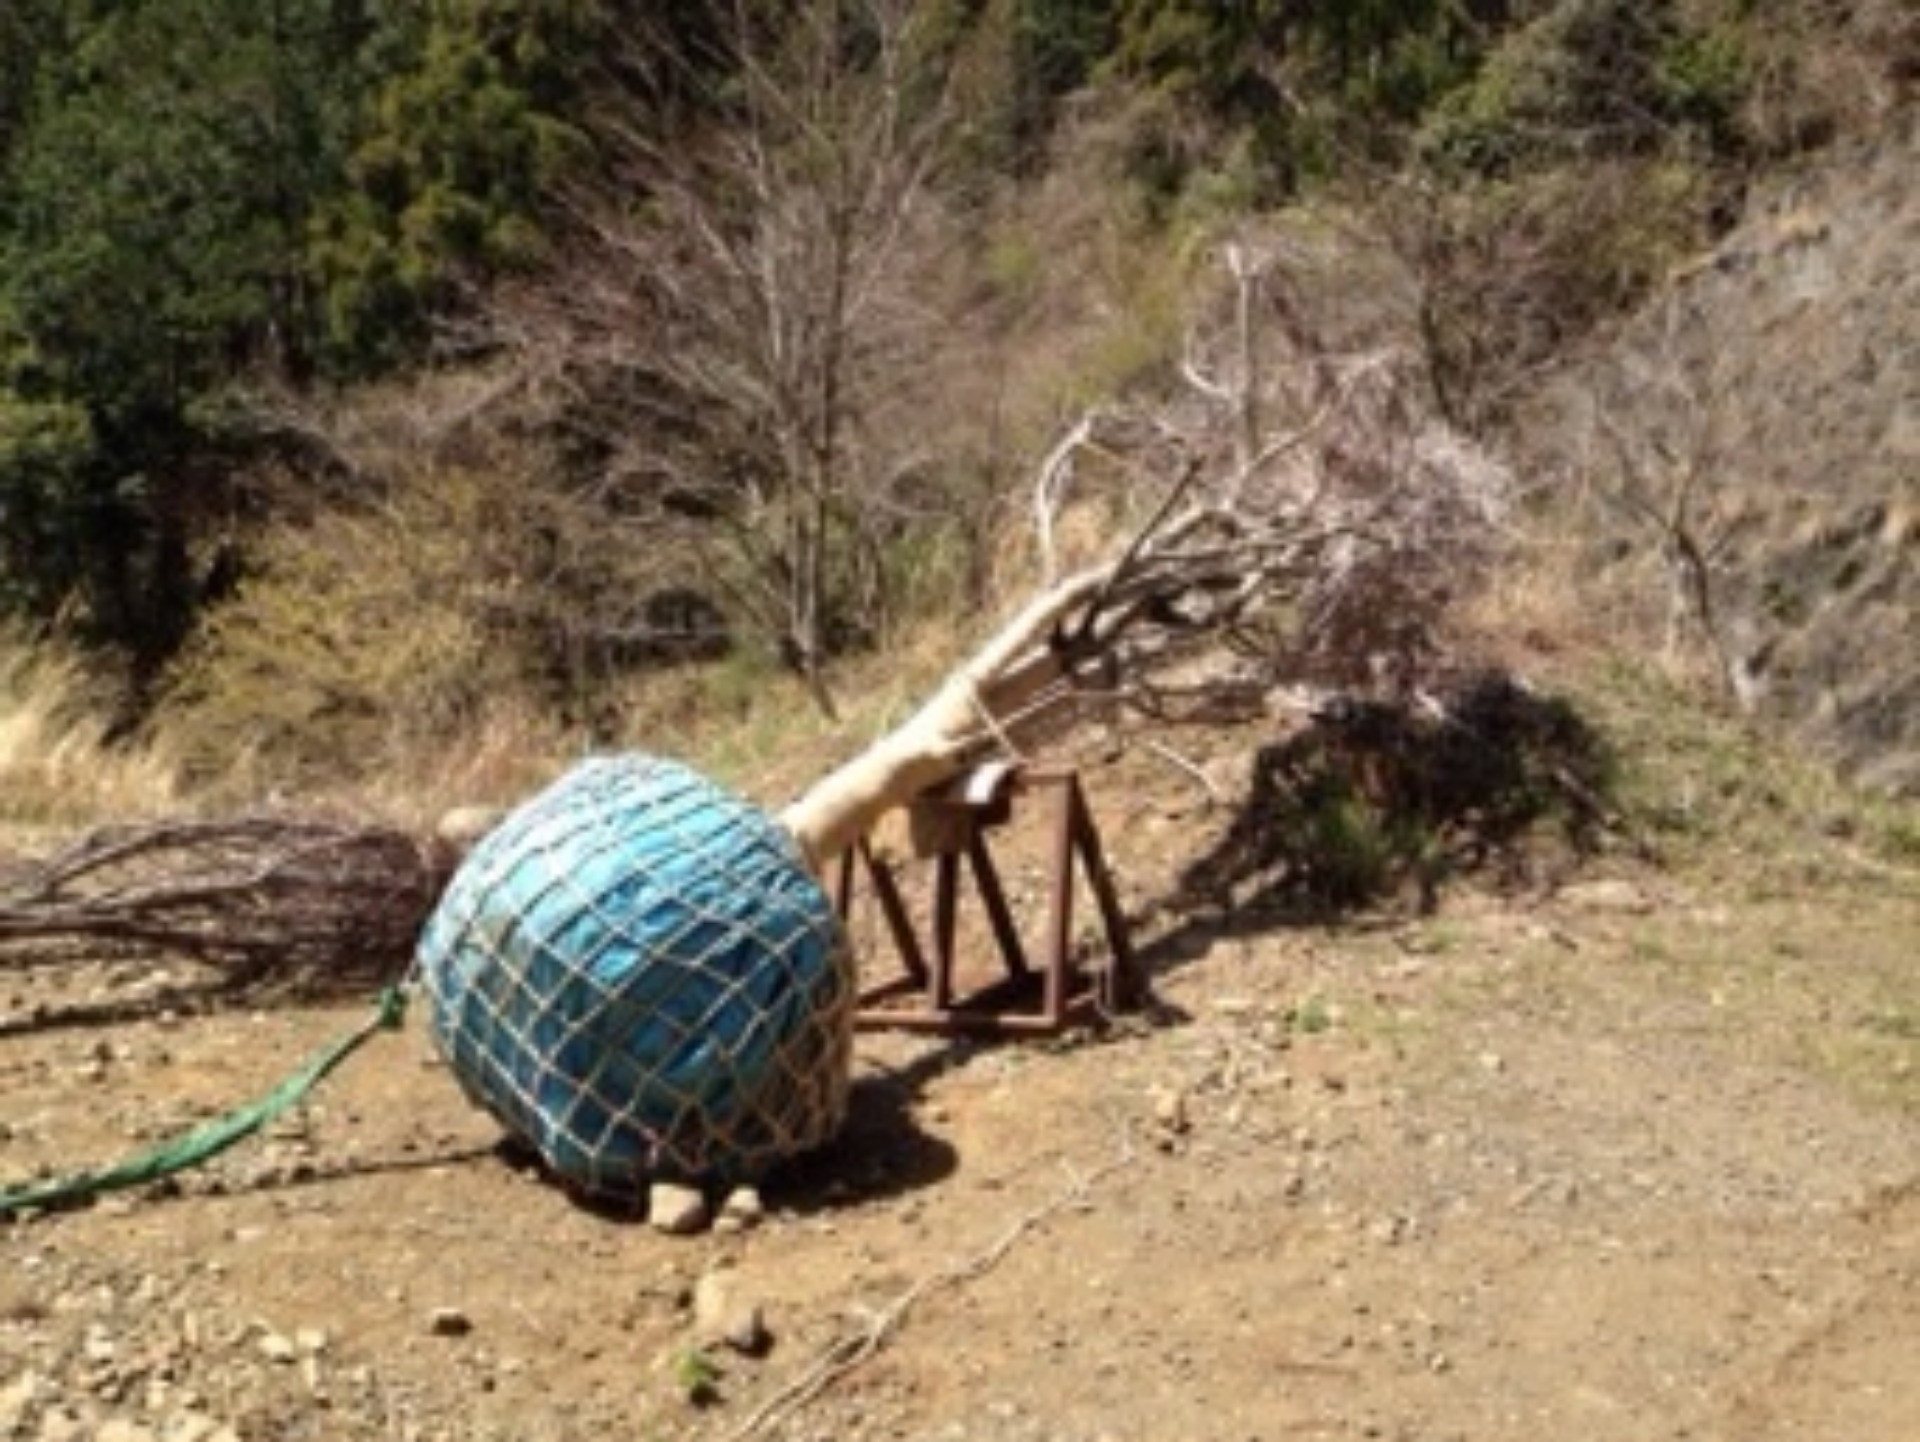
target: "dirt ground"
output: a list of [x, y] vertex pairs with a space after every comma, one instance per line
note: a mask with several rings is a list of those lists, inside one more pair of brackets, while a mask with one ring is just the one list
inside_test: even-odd
[[[1920, 1422], [1920, 885], [1823, 834], [1736, 872], [1605, 860], [1544, 895], [1448, 890], [1436, 912], [1307, 926], [1259, 910], [1155, 911], [1137, 930], [1157, 1002], [1097, 1033], [998, 1046], [877, 1031], [860, 1037], [852, 1122], [831, 1149], [767, 1180], [759, 1225], [680, 1238], [580, 1207], [509, 1155], [432, 1056], [421, 1017], [364, 1049], [294, 1117], [179, 1181], [0, 1228], [0, 1438], [181, 1442], [281, 1439], [970, 1439], [974, 1442], [1269, 1442], [1273, 1439], [1909, 1442]], [[110, 1160], [263, 1090], [367, 1013], [359, 1001], [145, 1017], [108, 1028], [58, 1025], [62, 1005], [155, 986], [151, 972], [102, 963], [0, 983], [0, 1178]], [[1135, 792], [1118, 772], [1089, 781], [1128, 902], [1155, 892], [1209, 823], [1191, 787]]]

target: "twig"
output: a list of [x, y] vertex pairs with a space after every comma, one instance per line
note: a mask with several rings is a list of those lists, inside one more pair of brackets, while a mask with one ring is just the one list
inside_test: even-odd
[[1106, 581], [1088, 602], [1079, 623], [1067, 640], [1069, 647], [1084, 640], [1110, 600], [1117, 584], [1130, 575], [1141, 554], [1189, 492], [1202, 473], [1201, 463], [1193, 458], [1169, 489], [1145, 525], [1136, 532], [1126, 549], [1109, 570]]
[[1165, 743], [1149, 738], [1146, 743], [1148, 749], [1190, 777], [1200, 785], [1213, 805], [1224, 806], [1227, 802], [1220, 789], [1203, 768], [1185, 758]]
[[389, 977], [404, 965], [444, 878], [444, 861], [422, 842], [393, 829], [277, 815], [249, 815], [223, 819], [185, 820], [100, 829], [44, 861], [23, 868], [0, 886], [0, 965], [41, 966], [108, 950], [117, 954], [192, 959], [226, 971], [230, 986], [253, 986], [272, 979], [315, 987], [357, 985], [371, 976]]
[[999, 1264], [1027, 1234], [1064, 1210], [1085, 1208], [1093, 1187], [1136, 1161], [1131, 1135], [1123, 1130], [1118, 1154], [1088, 1174], [1074, 1174], [1071, 1184], [1050, 1200], [1015, 1219], [986, 1249], [925, 1276], [874, 1315], [861, 1331], [830, 1343], [806, 1370], [765, 1401], [726, 1437], [726, 1442], [742, 1442], [773, 1423], [789, 1417], [876, 1355], [903, 1325], [912, 1309], [932, 1293], [977, 1279]]

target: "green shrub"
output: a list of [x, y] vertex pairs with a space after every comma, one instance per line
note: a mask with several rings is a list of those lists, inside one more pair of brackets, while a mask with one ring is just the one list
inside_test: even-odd
[[1595, 849], [1611, 819], [1615, 769], [1610, 749], [1568, 702], [1534, 693], [1499, 675], [1486, 675], [1453, 689], [1437, 713], [1397, 703], [1343, 700], [1328, 707], [1313, 725], [1258, 755], [1250, 797], [1227, 834], [1186, 872], [1184, 884], [1199, 894], [1267, 901], [1316, 913], [1349, 911], [1411, 888], [1423, 908], [1434, 904], [1440, 885], [1452, 875], [1478, 871], [1510, 885], [1539, 881], [1542, 866], [1564, 864]]
[[608, 666], [598, 642], [641, 609], [647, 588], [673, 577], [670, 565], [621, 548], [607, 524], [510, 467], [427, 467], [395, 484], [380, 504], [327, 510], [305, 524], [282, 524], [255, 546], [249, 573], [229, 600], [214, 609], [172, 675], [155, 720], [203, 782], [239, 768], [292, 787], [364, 776], [400, 764], [483, 724], [497, 707], [544, 710], [561, 722], [592, 727]]

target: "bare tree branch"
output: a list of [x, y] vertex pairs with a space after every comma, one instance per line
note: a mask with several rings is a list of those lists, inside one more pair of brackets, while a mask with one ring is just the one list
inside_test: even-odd
[[223, 819], [168, 821], [96, 830], [49, 858], [9, 873], [0, 896], [0, 957], [31, 968], [105, 954], [197, 961], [219, 970], [232, 990], [277, 986], [333, 990], [397, 979], [409, 962], [420, 922], [438, 894], [452, 858], [391, 829], [269, 815], [249, 815]]

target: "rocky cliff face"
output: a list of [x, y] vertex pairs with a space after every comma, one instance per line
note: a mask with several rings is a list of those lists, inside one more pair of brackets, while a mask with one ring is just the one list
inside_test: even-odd
[[1920, 290], [1920, 131], [1910, 106], [1868, 135], [1837, 143], [1755, 191], [1742, 222], [1584, 362], [1553, 383], [1528, 428], [1529, 459], [1581, 497], [1597, 576], [1638, 567], [1653, 585], [1670, 587], [1672, 631], [1708, 654], [1742, 707], [1790, 730], [1871, 789], [1920, 796]]

